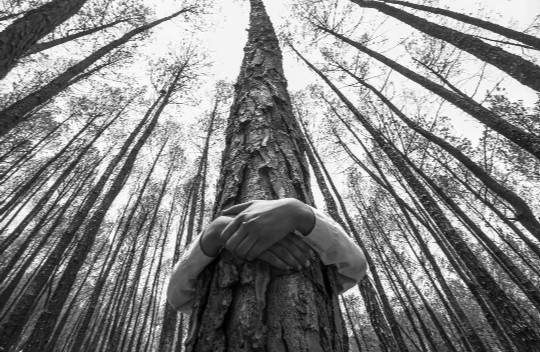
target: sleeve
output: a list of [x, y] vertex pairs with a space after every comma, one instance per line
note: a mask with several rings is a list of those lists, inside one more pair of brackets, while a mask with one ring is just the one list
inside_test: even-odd
[[215, 258], [207, 256], [202, 250], [200, 243], [201, 234], [199, 235], [187, 246], [178, 263], [174, 266], [167, 290], [167, 298], [170, 305], [176, 310], [189, 314], [192, 309], [192, 304], [195, 294], [196, 281], [198, 276], [206, 266], [210, 264]]
[[366, 272], [367, 267], [365, 258], [363, 253], [359, 246], [351, 239], [339, 225], [316, 209], [312, 208], [315, 218], [315, 224], [313, 230], [303, 238], [317, 253], [325, 265], [329, 265], [333, 264], [337, 267], [338, 283], [341, 287], [340, 294], [351, 288], [362, 279]]

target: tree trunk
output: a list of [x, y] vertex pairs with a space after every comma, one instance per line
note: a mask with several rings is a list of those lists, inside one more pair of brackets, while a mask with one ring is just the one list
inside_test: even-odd
[[436, 94], [450, 102], [479, 121], [507, 138], [540, 160], [540, 137], [527, 132], [516, 126], [508, 122], [496, 114], [476, 102], [472, 99], [453, 92], [405, 67], [394, 61], [366, 47], [360, 43], [352, 40], [330, 29], [323, 27], [318, 27], [322, 30], [338, 38], [361, 51], [365, 53]]
[[539, 92], [540, 92], [540, 67], [527, 60], [524, 59], [517, 55], [508, 52], [500, 48], [486, 43], [480, 39], [468, 34], [443, 26], [431, 22], [402, 10], [377, 1], [351, 0], [362, 7], [374, 8], [385, 14], [393, 17], [433, 37], [443, 40], [494, 66], [511, 76], [521, 83]]
[[440, 147], [458, 160], [481, 181], [495, 193], [510, 204], [514, 208], [515, 214], [515, 218], [538, 239], [540, 240], [540, 223], [537, 218], [528, 205], [520, 196], [494, 179], [491, 175], [457, 148], [452, 145], [448, 142], [420, 126], [409, 118], [378, 90], [347, 69], [341, 66], [341, 68], [355, 79], [361, 84], [376, 94], [390, 109], [396, 115], [413, 130]]
[[[348, 351], [348, 345], [345, 325], [340, 313], [335, 283], [335, 270], [321, 265], [319, 260], [313, 261], [310, 268], [296, 272], [285, 272], [272, 268], [260, 261], [246, 262], [225, 251], [220, 255], [219, 259], [205, 269], [199, 278], [185, 351], [336, 351]], [[227, 206], [254, 199], [271, 199], [294, 197], [309, 204], [313, 204], [307, 168], [301, 148], [301, 136], [298, 124], [293, 116], [282, 67], [281, 51], [271, 23], [260, 0], [251, 0], [250, 28], [241, 72], [236, 85], [235, 97], [227, 127], [226, 144], [217, 195], [214, 216]]]
[[72, 84], [79, 80], [80, 74], [84, 75], [83, 71], [87, 69], [97, 61], [113, 50], [129, 41], [133, 37], [150, 29], [183, 13], [191, 11], [191, 8], [185, 8], [169, 16], [134, 29], [123, 36], [102, 47], [78, 63], [70, 67], [46, 85], [34, 92], [10, 105], [0, 112], [0, 136], [4, 135], [21, 122], [27, 119], [29, 113], [34, 109], [47, 102]]
[[466, 23], [482, 28], [506, 37], [520, 42], [540, 50], [540, 38], [499, 25], [495, 23], [452, 11], [444, 9], [397, 0], [381, 0], [388, 3], [401, 5], [424, 11], [449, 17], [457, 20]]
[[0, 33], [0, 79], [3, 79], [10, 70], [24, 54], [29, 49], [42, 38], [53, 31], [56, 27], [75, 14], [85, 4], [87, 0], [54, 0], [36, 9], [29, 11], [22, 17], [16, 20]]
[[23, 57], [29, 56], [39, 52], [47, 50], [54, 47], [82, 37], [87, 36], [100, 31], [114, 26], [120, 23], [127, 22], [127, 19], [123, 19], [88, 29], [60, 38], [46, 42], [36, 44], [25, 53]]
[[388, 157], [407, 183], [436, 224], [439, 229], [460, 258], [477, 280], [485, 295], [496, 308], [515, 346], [519, 349], [530, 351], [540, 351], [540, 336], [532, 324], [525, 319], [516, 305], [489, 272], [451, 223], [435, 200], [409, 168], [395, 147], [386, 140], [368, 121], [322, 72], [315, 67], [298, 53], [297, 53], [308, 66], [319, 75], [338, 96], [363, 126], [372, 136], [375, 141]]

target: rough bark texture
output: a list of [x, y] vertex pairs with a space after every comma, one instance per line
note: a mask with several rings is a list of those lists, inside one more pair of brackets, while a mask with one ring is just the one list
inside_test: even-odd
[[519, 56], [506, 51], [500, 48], [486, 43], [480, 39], [468, 34], [443, 26], [436, 24], [397, 8], [375, 1], [352, 0], [360, 6], [374, 8], [381, 12], [393, 17], [429, 35], [447, 42], [496, 67], [505, 72], [523, 84], [528, 86], [536, 91], [540, 91], [540, 67], [524, 59]]
[[[335, 281], [335, 271], [330, 267], [323, 267], [317, 259], [313, 261], [311, 267], [299, 272], [281, 271], [271, 268], [261, 261], [245, 262], [225, 252], [200, 275], [185, 351], [348, 351], [348, 346], [345, 326], [339, 310]], [[270, 21], [260, 0], [251, 0], [251, 10], [249, 35], [226, 134], [227, 145], [224, 153], [215, 209], [215, 214], [225, 207], [253, 199], [274, 199], [291, 196], [312, 205], [308, 171], [301, 148], [299, 127], [293, 115], [283, 73], [281, 51]]]
[[464, 240], [461, 234], [452, 224], [435, 200], [408, 166], [396, 148], [377, 130], [371, 124], [325, 75], [297, 52], [299, 56], [313, 71], [317, 73], [342, 101], [374, 139], [377, 144], [388, 157], [414, 193], [426, 211], [434, 221], [440, 231], [473, 276], [477, 281], [479, 287], [468, 287], [472, 290], [480, 290], [499, 313], [504, 323], [504, 328], [511, 338], [514, 345], [518, 350], [529, 351], [539, 351], [540, 336], [533, 325], [522, 315], [518, 307], [506, 293], [498, 282], [490, 273]]
[[59, 25], [72, 16], [85, 4], [87, 0], [54, 0], [38, 8], [28, 12], [22, 17], [11, 24], [4, 31], [0, 33], [0, 79], [4, 78], [9, 71], [24, 54], [29, 49], [39, 40], [54, 30]]

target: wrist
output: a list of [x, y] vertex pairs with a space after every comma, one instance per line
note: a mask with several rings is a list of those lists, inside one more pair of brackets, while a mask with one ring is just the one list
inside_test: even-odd
[[205, 231], [201, 237], [200, 240], [200, 245], [201, 249], [206, 256], [211, 257], [216, 257], [219, 253], [222, 246], [219, 236], [218, 235], [217, 238], [213, 238], [217, 236], [212, 236]]
[[306, 236], [310, 234], [315, 225], [315, 216], [310, 206], [296, 199], [291, 199], [293, 206], [294, 211], [293, 212], [295, 220], [296, 229], [304, 236]]

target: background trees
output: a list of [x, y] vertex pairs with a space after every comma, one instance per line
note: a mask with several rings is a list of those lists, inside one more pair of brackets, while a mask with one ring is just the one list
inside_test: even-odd
[[[538, 350], [540, 250], [539, 235], [539, 109], [534, 72], [538, 66], [538, 17], [531, 16], [532, 23], [512, 20], [513, 10], [479, 13], [451, 1], [293, 1], [284, 5], [283, 18], [268, 4], [271, 19], [279, 25], [282, 35], [309, 64], [304, 63], [290, 47], [284, 47], [285, 73], [292, 88], [296, 114], [304, 123], [305, 143], [314, 174], [315, 202], [344, 225], [369, 254], [369, 276], [342, 299], [342, 305], [351, 338], [351, 350], [368, 351], [505, 351]], [[4, 1], [0, 5], [0, 43], [4, 78], [0, 82], [0, 115], [19, 105], [25, 114], [3, 131], [0, 143], [0, 239], [1, 259], [0, 318], [2, 347], [63, 351], [124, 351], [181, 350], [187, 318], [166, 308], [163, 297], [167, 274], [183, 248], [209, 219], [223, 144], [224, 114], [230, 106], [231, 90], [226, 82], [216, 86], [212, 74], [226, 63], [213, 59], [207, 36], [218, 36], [209, 30], [226, 11], [199, 1], [152, 4], [139, 0], [98, 0], [68, 3], [71, 8], [54, 12], [63, 17], [38, 30], [38, 23], [23, 20], [40, 13], [44, 6], [61, 6], [62, 1]], [[27, 98], [53, 86], [55, 93], [29, 104]], [[110, 45], [138, 28], [144, 29], [119, 46]], [[150, 30], [149, 24], [178, 12], [183, 12]], [[15, 32], [24, 44], [4, 48], [11, 40]], [[534, 2], [524, 2], [533, 14], [540, 13]], [[31, 23], [31, 32], [20, 28], [17, 23]], [[499, 8], [500, 3], [491, 1], [484, 9]], [[492, 51], [502, 55], [494, 66]], [[69, 77], [60, 86], [57, 80], [67, 73]], [[247, 24], [247, 14], [236, 22]], [[525, 64], [512, 68], [518, 58]], [[310, 63], [317, 74], [307, 71]]]

